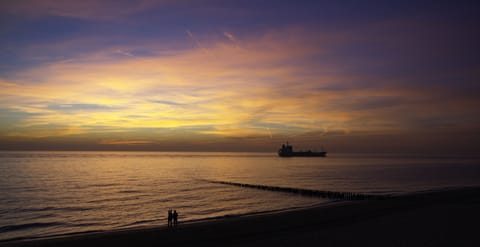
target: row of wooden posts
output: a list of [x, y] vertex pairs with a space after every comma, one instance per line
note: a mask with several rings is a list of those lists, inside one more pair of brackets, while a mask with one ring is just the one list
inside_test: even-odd
[[285, 187], [262, 185], [240, 183], [225, 181], [208, 180], [204, 180], [204, 181], [212, 183], [243, 187], [263, 190], [284, 192], [288, 193], [297, 194], [302, 196], [319, 197], [332, 199], [353, 200], [380, 200], [390, 198], [390, 196], [386, 195], [376, 195], [359, 193], [349, 192], [345, 192], [327, 191], [306, 189]]

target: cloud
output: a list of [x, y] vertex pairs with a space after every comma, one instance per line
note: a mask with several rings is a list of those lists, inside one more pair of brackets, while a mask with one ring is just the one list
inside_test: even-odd
[[117, 50], [114, 52], [125, 56], [131, 57], [135, 57], [134, 56], [132, 53], [121, 50], [117, 49], [119, 50]]
[[237, 43], [237, 40], [234, 35], [228, 32], [224, 32], [224, 34], [223, 32], [224, 36], [228, 38], [231, 42], [236, 43]]
[[96, 104], [87, 104], [83, 103], [85, 104], [59, 104], [55, 105], [55, 104], [48, 105], [47, 109], [58, 111], [72, 112], [73, 111], [90, 111], [88, 112], [95, 111], [104, 111], [117, 110], [121, 109], [121, 108], [104, 105]]
[[206, 49], [193, 34], [190, 30], [187, 30], [185, 31], [191, 41], [193, 41], [196, 46], [197, 47], [203, 49], [201, 50], [205, 52], [207, 51]]
[[120, 1], [106, 0], [102, 1], [88, 0], [79, 1], [47, 0], [38, 1], [32, 0], [20, 0], [16, 1], [9, 1], [2, 4], [3, 11], [13, 14], [34, 16], [57, 16], [71, 18], [93, 20], [117, 20], [133, 14], [140, 13], [153, 7], [161, 6], [168, 3], [170, 1]]
[[103, 145], [147, 145], [152, 144], [155, 142], [143, 140], [103, 140], [98, 143], [98, 144]]
[[[461, 92], [453, 97], [451, 87], [433, 89], [418, 83], [414, 87], [410, 76], [390, 76], [359, 72], [335, 63], [338, 34], [334, 33], [328, 38], [299, 29], [286, 29], [243, 38], [241, 47], [226, 41], [221, 35], [211, 38], [207, 41], [208, 54], [200, 45], [189, 49], [167, 50], [159, 44], [146, 43], [144, 46], [153, 51], [151, 56], [128, 56], [127, 60], [112, 56], [112, 51], [132, 51], [143, 45], [116, 47], [98, 47], [97, 51], [84, 53], [67, 62], [49, 62], [30, 68], [16, 71], [8, 78], [1, 79], [0, 108], [21, 113], [14, 122], [2, 122], [3, 129], [9, 129], [8, 135], [50, 136], [81, 134], [98, 135], [99, 128], [109, 133], [108, 140], [119, 140], [118, 133], [133, 132], [132, 140], [138, 140], [134, 134], [141, 135], [138, 129], [163, 130], [148, 138], [167, 139], [180, 138], [184, 135], [201, 138], [227, 138], [269, 140], [287, 136], [306, 139], [305, 133], [322, 133], [325, 137], [340, 130], [344, 133], [364, 133], [373, 131], [393, 133], [421, 127], [418, 122], [428, 123], [428, 119], [457, 118], [462, 121], [451, 120], [458, 128], [469, 127], [479, 122], [477, 111], [478, 99], [473, 95], [467, 95]], [[11, 117], [9, 113], [0, 112], [2, 118]], [[193, 39], [194, 35], [187, 29], [186, 34]]]
[[175, 106], [180, 106], [184, 105], [184, 104], [172, 101], [164, 100], [151, 100], [151, 102], [161, 104]]

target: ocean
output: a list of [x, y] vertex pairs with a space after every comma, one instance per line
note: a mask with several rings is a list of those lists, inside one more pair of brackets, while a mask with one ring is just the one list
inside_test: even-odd
[[48, 151], [29, 152], [25, 151], [19, 152], [2, 151], [0, 155], [0, 242], [15, 239], [46, 237], [83, 232], [90, 232], [166, 225], [168, 208], [178, 210], [181, 223], [260, 213], [281, 211], [314, 206], [328, 205], [339, 199], [307, 196], [297, 193], [288, 193], [284, 191], [266, 190], [234, 185], [244, 184], [299, 189], [379, 195], [396, 195], [422, 191], [437, 190], [480, 185], [480, 156], [427, 156], [423, 155], [331, 154], [325, 158], [280, 158], [273, 153], [157, 152], [52, 152]]

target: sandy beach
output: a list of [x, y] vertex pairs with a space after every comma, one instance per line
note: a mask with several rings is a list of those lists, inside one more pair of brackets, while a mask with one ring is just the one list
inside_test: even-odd
[[480, 188], [469, 188], [465, 189], [454, 189], [446, 191], [418, 193], [385, 200], [370, 200], [340, 203], [332, 205], [278, 213], [228, 218], [203, 222], [181, 224], [175, 229], [169, 229], [165, 226], [159, 226], [154, 228], [78, 234], [45, 239], [25, 240], [0, 243], [0, 246], [169, 246], [332, 246], [478, 246], [477, 230], [480, 219]]

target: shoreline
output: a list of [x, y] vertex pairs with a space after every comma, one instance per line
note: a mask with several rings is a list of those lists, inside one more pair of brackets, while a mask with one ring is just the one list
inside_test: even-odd
[[324, 205], [284, 211], [242, 216], [236, 216], [182, 223], [175, 229], [170, 229], [164, 226], [82, 233], [35, 239], [26, 239], [0, 242], [0, 246], [83, 246], [87, 245], [146, 246], [168, 244], [179, 246], [219, 246], [224, 245], [255, 246], [312, 244], [320, 241], [320, 245], [349, 246], [357, 244], [375, 246], [395, 245], [397, 243], [402, 246], [423, 246], [427, 243], [450, 244], [459, 246], [473, 246], [477, 244], [474, 225], [480, 221], [480, 213], [475, 211], [480, 206], [480, 187], [468, 187], [460, 189], [456, 188], [439, 191], [414, 193], [383, 200], [368, 200], [332, 203]]
[[[0, 239], [0, 245], [18, 242], [43, 241], [53, 239], [75, 237], [86, 235], [127, 232], [133, 232], [157, 229], [164, 230], [168, 230], [167, 223], [161, 224], [145, 226], [140, 226], [128, 227], [104, 230], [97, 230], [74, 232], [53, 234], [42, 236], [33, 236], [19, 237], [7, 239]], [[226, 220], [234, 218], [255, 217], [265, 215], [272, 215], [285, 213], [294, 211], [298, 211], [316, 208], [328, 207], [345, 203], [350, 203], [350, 201], [342, 200], [332, 200], [330, 201], [317, 203], [307, 206], [302, 206], [264, 211], [260, 211], [241, 214], [225, 215], [206, 218], [185, 220], [186, 221], [180, 221], [182, 227], [194, 224], [199, 224], [215, 222]]]

